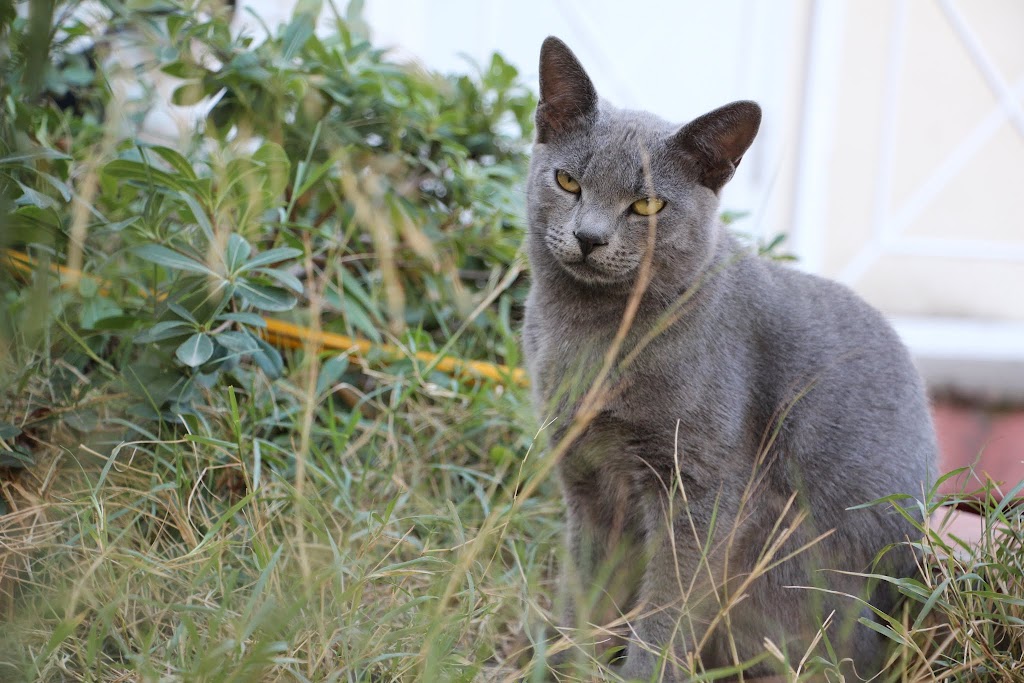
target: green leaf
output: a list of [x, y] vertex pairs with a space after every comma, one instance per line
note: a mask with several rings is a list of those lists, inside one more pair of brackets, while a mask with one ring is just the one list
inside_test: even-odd
[[120, 315], [124, 312], [118, 305], [111, 300], [105, 297], [94, 297], [86, 300], [82, 307], [80, 322], [83, 329], [88, 330], [95, 329], [97, 323], [105, 319], [115, 317]]
[[168, 308], [180, 318], [189, 322], [197, 326], [199, 325], [198, 321], [190, 311], [179, 304], [175, 303], [169, 303]]
[[22, 189], [22, 195], [15, 200], [15, 205], [22, 206], [26, 205], [33, 206], [44, 209], [58, 209], [60, 206], [56, 200], [29, 187], [16, 180], [17, 185]]
[[252, 358], [265, 374], [272, 378], [280, 377], [283, 373], [284, 367], [280, 352], [263, 339], [257, 337], [257, 342], [259, 349], [253, 354]]
[[198, 104], [205, 98], [207, 94], [201, 82], [195, 81], [190, 81], [184, 83], [174, 90], [171, 99], [172, 103], [178, 106], [190, 106]]
[[247, 241], [238, 234], [232, 233], [229, 237], [225, 253], [225, 264], [227, 272], [231, 274], [241, 272], [243, 266], [251, 253], [251, 247]]
[[297, 180], [301, 179], [301, 183], [296, 191], [295, 196], [299, 197], [306, 193], [317, 182], [335, 165], [336, 161], [333, 159], [329, 159], [321, 164], [310, 172], [305, 161], [297, 163], [296, 176]]
[[253, 160], [263, 165], [265, 173], [264, 195], [266, 200], [270, 202], [282, 195], [289, 182], [291, 164], [288, 156], [284, 149], [276, 143], [270, 142], [265, 142], [253, 154]]
[[235, 353], [244, 354], [251, 353], [259, 349], [256, 339], [253, 335], [247, 332], [229, 330], [220, 333], [215, 336], [216, 342], [227, 350]]
[[32, 456], [20, 450], [12, 450], [0, 449], [0, 467], [4, 467], [14, 469], [22, 469], [34, 465], [34, 460]]
[[[179, 79], [186, 80], [202, 78], [204, 75], [204, 69], [195, 65], [195, 64], [182, 61], [175, 61], [162, 66], [160, 70], [165, 73]], [[171, 24], [170, 19], [168, 22], [169, 29]]]
[[110, 162], [103, 168], [103, 174], [117, 180], [137, 181], [148, 186], [156, 186], [187, 193], [191, 188], [187, 179], [165, 172], [145, 163], [126, 159], [119, 159]]
[[297, 294], [302, 294], [304, 289], [301, 281], [289, 272], [278, 269], [261, 268], [257, 272], [266, 276], [274, 280], [279, 284], [286, 288], [291, 290]]
[[246, 263], [244, 267], [238, 272], [245, 272], [263, 266], [279, 262], [296, 258], [302, 255], [302, 251], [298, 249], [289, 247], [280, 247], [263, 252], [257, 255]]
[[214, 346], [212, 341], [208, 335], [204, 333], [196, 333], [180, 345], [177, 349], [175, 355], [182, 363], [189, 367], [197, 367], [209, 360], [212, 355], [214, 350]]
[[167, 27], [168, 35], [173, 39], [177, 39], [179, 32], [188, 25], [190, 17], [183, 13], [179, 14], [168, 14], [167, 21]]
[[317, 382], [316, 391], [318, 395], [322, 394], [330, 389], [337, 383], [347, 370], [349, 365], [349, 360], [347, 355], [339, 355], [325, 361], [321, 367]]
[[42, 160], [51, 160], [70, 161], [72, 157], [64, 153], [59, 152], [55, 150], [43, 148], [39, 148], [27, 153], [0, 157], [0, 167], [9, 166], [18, 166], [27, 161]]
[[871, 629], [881, 634], [887, 638], [909, 648], [909, 644], [904, 636], [898, 633], [889, 627], [864, 617], [859, 617], [858, 622]]
[[209, 242], [213, 242], [216, 238], [212, 224], [208, 215], [195, 196], [188, 192], [182, 191], [179, 196], [189, 208], [193, 215], [194, 219], [203, 231], [206, 238]]
[[933, 591], [920, 610], [913, 624], [912, 629], [916, 631], [924, 621], [952, 581], [954, 577], [946, 577]]
[[237, 290], [248, 304], [256, 308], [271, 311], [283, 311], [292, 309], [298, 301], [295, 297], [280, 289], [258, 284], [247, 280], [241, 280], [236, 283]]
[[216, 273], [204, 264], [194, 259], [179, 253], [161, 245], [153, 244], [148, 244], [137, 247], [133, 250], [136, 255], [146, 260], [171, 269], [188, 271], [215, 277]]
[[282, 59], [288, 61], [294, 58], [308, 39], [314, 34], [315, 28], [314, 14], [302, 12], [297, 8], [292, 20], [284, 29], [282, 33]]
[[161, 146], [154, 146], [147, 148], [161, 157], [180, 174], [191, 180], [196, 180], [197, 176], [192, 165], [188, 160], [175, 150]]
[[112, 316], [107, 316], [97, 320], [93, 329], [114, 332], [126, 332], [137, 327], [138, 319], [138, 315], [127, 315], [123, 314]]
[[65, 202], [70, 202], [73, 196], [73, 193], [70, 187], [64, 182], [50, 174], [40, 172], [37, 175], [43, 180], [57, 191]]
[[353, 297], [345, 296], [344, 301], [344, 312], [347, 322], [355, 329], [361, 332], [370, 339], [376, 342], [382, 341], [379, 330], [360, 303]]
[[12, 424], [6, 422], [0, 421], [0, 439], [7, 440], [14, 438], [21, 434], [22, 430], [18, 427]]
[[92, 84], [95, 78], [95, 73], [85, 64], [76, 64], [61, 70], [60, 75], [61, 79], [70, 86], [81, 87]]
[[257, 314], [249, 312], [229, 312], [217, 316], [216, 320], [237, 322], [249, 326], [262, 328], [266, 327], [266, 322], [263, 317]]
[[108, 223], [104, 226], [104, 230], [110, 232], [120, 232], [125, 228], [137, 222], [141, 218], [138, 216], [133, 216], [124, 220]]
[[83, 277], [79, 280], [78, 287], [79, 294], [86, 299], [94, 297], [98, 294], [99, 288], [98, 282], [93, 277]]
[[138, 344], [150, 343], [185, 335], [192, 330], [191, 326], [184, 322], [178, 321], [162, 321], [143, 331], [136, 335], [133, 341]]

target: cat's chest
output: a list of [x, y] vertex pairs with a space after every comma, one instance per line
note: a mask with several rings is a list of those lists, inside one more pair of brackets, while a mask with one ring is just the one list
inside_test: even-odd
[[676, 368], [691, 364], [682, 341], [677, 339], [671, 330], [655, 335], [645, 334], [649, 326], [644, 320], [634, 320], [627, 334], [617, 339], [622, 316], [595, 313], [590, 316], [570, 313], [563, 309], [554, 308], [545, 310], [528, 310], [524, 332], [524, 347], [528, 369], [542, 399], [548, 400], [557, 395], [576, 395], [600, 380], [617, 386], [617, 395], [634, 392], [677, 393], [683, 391], [684, 376]]
[[537, 397], [545, 404], [555, 401], [562, 404], [579, 399], [602, 374], [607, 374], [610, 368], [604, 369], [609, 351], [614, 342], [614, 331], [587, 320], [566, 315], [557, 310], [528, 311], [524, 333], [524, 346], [527, 364]]
[[[587, 322], [554, 316], [525, 329], [527, 362], [540, 414], [545, 421], [554, 419], [564, 424], [572, 420], [583, 401], [598, 401], [605, 420], [612, 419], [600, 431], [608, 438], [612, 432], [621, 432], [622, 438], [631, 441], [646, 434], [660, 433], [671, 434], [675, 420], [690, 413], [687, 398], [694, 395], [688, 388], [688, 373], [681, 369], [690, 364], [679, 351], [679, 345], [662, 338], [637, 344], [644, 337], [642, 325], [638, 325], [622, 340], [616, 340], [617, 327], [592, 325]], [[665, 429], [651, 429], [658, 424]]]
[[[524, 334], [526, 356], [542, 422], [555, 424], [554, 430], [561, 432], [572, 423], [583, 400], [598, 395], [601, 415], [583, 441], [601, 444], [600, 452], [608, 449], [650, 452], [677, 449], [708, 451], [721, 444], [733, 446], [742, 435], [742, 425], [733, 413], [738, 394], [722, 364], [714, 358], [716, 346], [702, 343], [676, 327], [658, 328], [657, 334], [646, 334], [649, 326], [642, 317], [636, 320], [615, 354], [608, 351], [616, 342], [617, 320], [596, 324], [553, 311], [533, 311], [527, 318]], [[599, 380], [602, 388], [592, 389]]]

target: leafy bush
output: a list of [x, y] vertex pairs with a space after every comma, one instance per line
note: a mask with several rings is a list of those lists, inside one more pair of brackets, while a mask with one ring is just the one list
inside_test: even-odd
[[[10, 627], [0, 637], [0, 680], [111, 679], [123, 675], [196, 679], [288, 677], [311, 667], [356, 681], [414, 667], [475, 672], [511, 630], [489, 614], [519, 615], [525, 595], [512, 591], [485, 606], [469, 598], [488, 574], [480, 565], [455, 573], [459, 542], [499, 506], [497, 492], [516, 491], [530, 435], [521, 389], [440, 374], [414, 353], [441, 350], [471, 358], [516, 364], [514, 318], [523, 293], [517, 277], [522, 173], [533, 97], [499, 55], [473, 75], [444, 77], [392, 62], [360, 33], [358, 17], [338, 20], [330, 37], [314, 35], [310, 13], [301, 13], [263, 44], [229, 36], [225, 16], [207, 16], [164, 2], [153, 12], [109, 4], [120, 35], [143, 35], [153, 60], [138, 65], [139, 75], [158, 69], [180, 79], [179, 102], [212, 97], [204, 130], [173, 149], [136, 140], [144, 107], [126, 122], [115, 115], [127, 106], [112, 95], [119, 73], [105, 67], [103, 38], [92, 55], [79, 51], [93, 28], [43, 3], [32, 3], [28, 19], [1, 8], [0, 115], [0, 247], [30, 252], [40, 263], [33, 270], [8, 255], [0, 272], [4, 302], [0, 321], [0, 485], [0, 590]], [[499, 535], [485, 534], [481, 551], [508, 553], [497, 576], [510, 576], [519, 554], [530, 553], [530, 584], [541, 580], [557, 517], [550, 502], [528, 500]], [[372, 371], [362, 372], [347, 354], [274, 349], [261, 334], [267, 313], [399, 348], [399, 355], [368, 351]], [[441, 634], [435, 606], [446, 592], [461, 605], [444, 613], [457, 620]], [[62, 288], [47, 268], [56, 262], [79, 270]], [[466, 624], [483, 627], [491, 637], [471, 645]], [[467, 664], [466, 647], [492, 651]], [[398, 654], [422, 646], [420, 658]]]
[[[321, 39], [313, 33], [313, 14], [300, 13], [269, 40], [253, 47], [249, 38], [231, 38], [223, 17], [205, 17], [179, 9], [158, 15], [119, 13], [122, 31], [135, 28], [154, 41], [149, 48], [161, 70], [183, 80], [175, 99], [189, 103], [212, 97], [204, 135], [184, 142], [188, 157], [166, 147], [140, 145], [109, 130], [98, 138], [100, 107], [94, 106], [89, 117], [57, 109], [27, 85], [34, 39], [13, 40], [3, 96], [13, 114], [3, 132], [0, 168], [9, 211], [5, 245], [46, 245], [58, 253], [82, 249], [85, 270], [115, 284], [111, 292], [83, 279], [71, 319], [93, 351], [133, 339], [138, 352], [122, 354], [117, 366], [156, 414], [168, 419], [191, 411], [199, 394], [250, 359], [272, 378], [282, 371], [280, 354], [260, 337], [257, 313], [296, 310], [297, 319], [309, 318], [303, 280], [314, 275], [324, 281], [316, 303], [329, 328], [382, 342], [382, 328], [401, 336], [411, 329], [418, 348], [446, 342], [480, 290], [494, 283], [514, 259], [518, 245], [518, 190], [533, 97], [516, 79], [516, 71], [496, 55], [480, 76], [441, 77], [394, 64], [340, 19], [333, 37]], [[478, 319], [461, 352], [469, 356], [514, 361], [514, 343], [495, 348], [494, 324], [508, 325], [508, 304]], [[70, 73], [76, 86], [92, 82], [80, 74], [82, 58], [57, 41], [45, 68], [50, 95], [68, 92]], [[87, 100], [114, 108], [109, 96], [90, 91]], [[12, 37], [27, 36], [25, 23], [17, 19], [8, 30]], [[79, 38], [87, 29], [75, 22], [64, 33]], [[156, 382], [157, 375], [177, 375], [175, 382]]]

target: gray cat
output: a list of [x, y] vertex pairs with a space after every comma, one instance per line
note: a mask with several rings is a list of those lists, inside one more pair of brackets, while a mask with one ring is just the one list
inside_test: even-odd
[[778, 672], [778, 660], [764, 655], [767, 638], [796, 665], [821, 629], [838, 656], [864, 676], [881, 667], [886, 640], [857, 621], [875, 617], [865, 601], [886, 612], [897, 598], [887, 585], [842, 573], [878, 571], [901, 577], [915, 573], [914, 553], [903, 544], [915, 529], [888, 504], [849, 509], [898, 492], [922, 498], [933, 478], [936, 444], [925, 392], [906, 350], [881, 315], [844, 287], [748, 253], [718, 221], [719, 191], [732, 175], [759, 128], [760, 108], [753, 102], [734, 102], [680, 127], [645, 112], [617, 109], [599, 97], [581, 64], [565, 44], [552, 36], [541, 46], [536, 135], [528, 181], [528, 251], [533, 277], [522, 336], [538, 409], [556, 453], [567, 510], [570, 564], [565, 573], [565, 627], [606, 622], [620, 615], [630, 628], [622, 674], [629, 678], [683, 680], [691, 673], [762, 658], [746, 670], [751, 675]]

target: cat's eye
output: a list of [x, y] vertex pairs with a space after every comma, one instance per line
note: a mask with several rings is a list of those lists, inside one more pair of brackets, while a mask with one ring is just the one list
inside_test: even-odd
[[642, 216], [650, 216], [656, 214], [664, 208], [665, 202], [659, 198], [653, 197], [649, 197], [635, 201], [631, 206], [631, 210], [635, 213]]
[[564, 190], [574, 194], [578, 194], [582, 191], [579, 182], [566, 172], [562, 170], [557, 170], [555, 175], [558, 185]]

